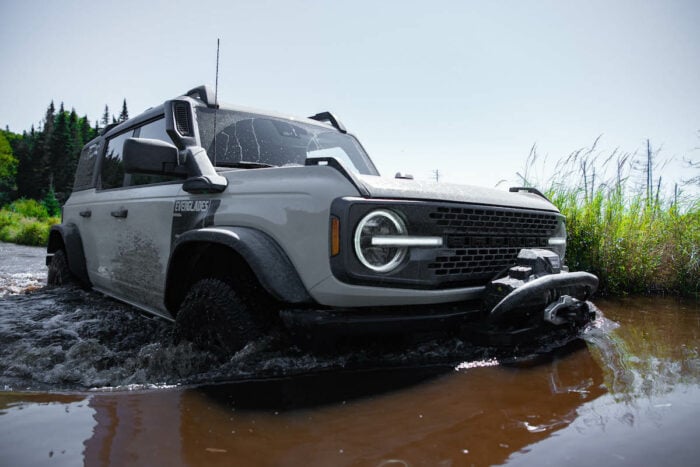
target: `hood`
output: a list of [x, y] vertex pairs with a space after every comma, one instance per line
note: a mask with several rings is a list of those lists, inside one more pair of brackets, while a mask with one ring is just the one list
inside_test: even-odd
[[375, 176], [363, 175], [356, 175], [357, 179], [365, 188], [371, 198], [404, 199], [457, 202], [509, 207], [552, 211], [559, 212], [555, 206], [545, 199], [535, 194], [529, 193], [514, 193], [497, 189], [463, 185], [400, 179], [392, 179]]

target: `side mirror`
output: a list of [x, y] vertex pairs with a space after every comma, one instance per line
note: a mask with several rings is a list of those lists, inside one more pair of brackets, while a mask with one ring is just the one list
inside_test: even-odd
[[124, 142], [123, 153], [123, 157], [124, 169], [126, 173], [134, 173], [160, 175], [186, 176], [186, 170], [178, 165], [178, 149], [173, 145], [160, 140], [150, 139], [129, 138]]

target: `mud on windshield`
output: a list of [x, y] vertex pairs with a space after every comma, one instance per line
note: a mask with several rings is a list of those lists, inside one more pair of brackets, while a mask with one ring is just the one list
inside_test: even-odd
[[215, 166], [224, 167], [277, 167], [303, 165], [308, 157], [334, 157], [343, 163], [348, 169], [361, 174], [376, 175], [377, 171], [359, 143], [354, 137], [320, 125], [315, 125], [263, 115], [221, 109], [217, 110], [206, 108], [196, 108], [201, 142]]

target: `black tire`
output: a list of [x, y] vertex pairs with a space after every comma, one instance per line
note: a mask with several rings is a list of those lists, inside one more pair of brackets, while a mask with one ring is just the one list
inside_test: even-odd
[[54, 253], [48, 266], [47, 284], [50, 286], [61, 286], [75, 284], [76, 281], [69, 268], [66, 254], [64, 250], [60, 249], [55, 252]]
[[206, 278], [195, 283], [190, 289], [181, 305], [176, 318], [174, 329], [174, 337], [176, 344], [182, 340], [189, 341], [202, 349], [210, 351], [216, 354], [226, 356], [231, 355], [262, 335], [261, 326], [256, 321], [250, 306], [239, 296], [231, 285], [229, 281], [213, 278]]

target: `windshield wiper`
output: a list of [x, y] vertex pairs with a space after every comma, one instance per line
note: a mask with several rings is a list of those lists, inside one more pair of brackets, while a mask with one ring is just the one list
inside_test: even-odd
[[249, 169], [264, 168], [276, 167], [277, 166], [265, 163], [248, 161], [228, 162], [220, 161], [216, 164], [220, 167], [241, 168]]

